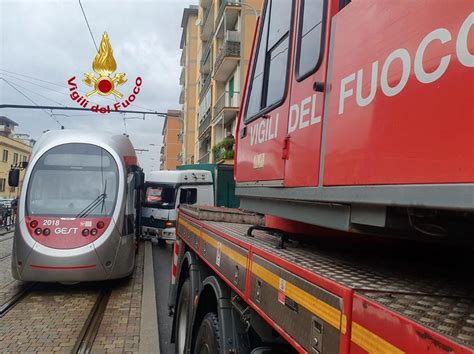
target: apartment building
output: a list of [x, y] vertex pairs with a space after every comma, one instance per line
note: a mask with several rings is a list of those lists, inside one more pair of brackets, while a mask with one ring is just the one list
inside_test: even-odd
[[183, 120], [181, 111], [175, 110], [168, 110], [165, 120], [162, 133], [163, 135], [163, 145], [161, 149], [161, 159], [160, 170], [176, 170], [177, 166], [182, 164], [183, 156], [183, 144], [180, 139], [180, 135], [183, 130]]
[[[198, 8], [197, 20], [194, 26], [197, 31], [196, 47], [197, 51], [197, 69], [195, 73], [196, 94], [194, 103], [191, 102], [191, 97], [183, 97], [183, 105], [190, 107], [194, 104], [195, 109], [194, 146], [194, 163], [221, 162], [224, 158], [228, 161], [233, 161], [233, 150], [229, 143], [236, 134], [236, 119], [240, 108], [241, 90], [244, 85], [245, 76], [249, 60], [257, 18], [261, 11], [262, 0], [200, 0]], [[188, 26], [193, 26], [192, 22], [188, 20]]]
[[34, 140], [30, 139], [29, 136], [22, 134], [15, 135], [14, 130], [18, 124], [12, 120], [4, 116], [0, 116], [0, 199], [12, 199], [19, 196], [20, 190], [24, 176], [24, 169], [20, 173], [20, 187], [8, 187], [8, 174], [12, 165], [18, 165], [20, 162], [28, 160], [31, 153]]
[[182, 68], [180, 78], [181, 91], [179, 103], [182, 104], [182, 116], [184, 123], [183, 130], [180, 134], [180, 140], [183, 144], [183, 150], [181, 163], [186, 164], [193, 164], [195, 154], [194, 150], [195, 142], [196, 112], [197, 114], [196, 106], [197, 84], [196, 84], [198, 68], [197, 61], [198, 27], [196, 23], [198, 16], [198, 6], [192, 5], [184, 9], [181, 23], [182, 31], [180, 46], [182, 50], [180, 64]]

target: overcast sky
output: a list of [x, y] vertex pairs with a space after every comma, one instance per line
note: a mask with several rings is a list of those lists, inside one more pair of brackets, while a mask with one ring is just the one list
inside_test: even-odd
[[[92, 62], [96, 54], [96, 50], [77, 0], [44, 1], [40, 0], [22, 1], [0, 0], [0, 36], [1, 40], [0, 63], [0, 77], [6, 80], [39, 105], [51, 105], [78, 106], [68, 95], [67, 80], [72, 76], [76, 75], [80, 93], [89, 92], [89, 87], [82, 83], [83, 73], [92, 72]], [[198, 0], [151, 0], [147, 1], [129, 0], [81, 0], [97, 45], [99, 45], [104, 30], [108, 33], [117, 65], [117, 72], [125, 72], [128, 82], [116, 89], [128, 96], [132, 92], [136, 76], [141, 76], [143, 80], [140, 93], [130, 109], [164, 112], [169, 109], [181, 109], [178, 102], [179, 92], [181, 20], [183, 9], [191, 4], [196, 4]], [[163, 118], [147, 115], [145, 120], [137, 119], [126, 120], [127, 130], [135, 147], [150, 150], [139, 155], [140, 161], [145, 170], [159, 169], [159, 146], [153, 147], [148, 144], [162, 144]], [[102, 130], [120, 134], [124, 132], [123, 116], [119, 114], [101, 115], [89, 112], [55, 111], [56, 117], [66, 128]], [[59, 125], [42, 110], [0, 109], [0, 114], [9, 117], [18, 123], [17, 133], [27, 133], [37, 140], [45, 129], [58, 129]], [[4, 80], [0, 80], [0, 103], [33, 104], [28, 99], [7, 84]], [[94, 95], [90, 100], [102, 104], [113, 104], [115, 100]], [[128, 117], [139, 117], [135, 113]]]

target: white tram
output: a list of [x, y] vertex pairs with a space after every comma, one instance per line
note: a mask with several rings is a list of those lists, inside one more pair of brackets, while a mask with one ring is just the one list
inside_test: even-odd
[[[58, 282], [72, 282], [95, 281], [125, 277], [132, 273], [135, 263], [135, 256], [140, 226], [139, 219], [140, 192], [143, 182], [143, 174], [137, 163], [135, 151], [127, 136], [71, 130], [61, 130], [46, 132], [35, 145], [28, 163], [18, 167], [26, 169], [18, 207], [12, 258], [12, 273], [14, 278], [25, 281]], [[9, 184], [18, 184], [19, 168], [13, 168], [9, 177]]]

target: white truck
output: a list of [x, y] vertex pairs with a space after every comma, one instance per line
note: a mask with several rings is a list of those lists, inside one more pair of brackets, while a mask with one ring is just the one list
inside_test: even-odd
[[214, 205], [214, 192], [212, 175], [209, 171], [199, 170], [192, 170], [174, 171], [164, 170], [162, 171], [153, 171], [146, 177], [146, 181], [144, 187], [144, 195], [142, 203], [142, 237], [147, 239], [156, 240], [159, 245], [163, 245], [166, 240], [175, 240], [176, 236], [176, 225], [177, 211], [180, 204]]

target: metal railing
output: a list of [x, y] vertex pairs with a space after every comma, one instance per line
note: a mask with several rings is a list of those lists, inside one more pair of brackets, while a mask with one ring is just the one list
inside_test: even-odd
[[179, 81], [180, 85], [184, 85], [185, 83], [185, 74], [186, 70], [184, 66], [183, 65], [181, 72], [180, 79]]
[[206, 27], [206, 23], [209, 18], [209, 14], [211, 13], [212, 5], [213, 4], [209, 4], [209, 6], [206, 10], [206, 12], [204, 12], [204, 17], [203, 15], [201, 27], [202, 28]]
[[199, 159], [199, 163], [209, 163], [210, 161], [210, 154], [208, 151], [207, 153], [200, 157]]
[[186, 62], [186, 47], [183, 47], [181, 54], [180, 60], [180, 64], [181, 66], [185, 66]]
[[211, 112], [212, 111], [208, 110], [205, 115], [203, 119], [199, 122], [199, 128], [198, 130], [200, 135], [205, 132], [210, 125], [211, 117]]
[[207, 92], [207, 90], [210, 85], [211, 79], [211, 75], [207, 75], [204, 80], [200, 82], [200, 94], [199, 96], [201, 102], [203, 98]]
[[241, 1], [239, 0], [226, 0], [222, 1], [218, 14], [215, 21], [215, 26], [217, 27], [221, 18], [224, 13], [226, 7], [229, 6], [239, 6], [241, 5]]
[[[212, 47], [212, 41], [207, 42], [209, 43], [204, 48], [203, 54], [201, 60], [201, 69], [203, 68], [208, 61], [209, 60]], [[201, 71], [202, 73], [202, 70]]]
[[213, 108], [214, 110], [214, 118], [216, 118], [219, 113], [225, 108], [239, 108], [240, 104], [240, 92], [233, 92], [233, 93], [232, 97], [229, 91], [225, 91], [217, 100], [216, 103]]
[[240, 42], [238, 41], [230, 41], [226, 40], [221, 47], [215, 61], [214, 69], [216, 73], [218, 71], [225, 57], [240, 57]]

